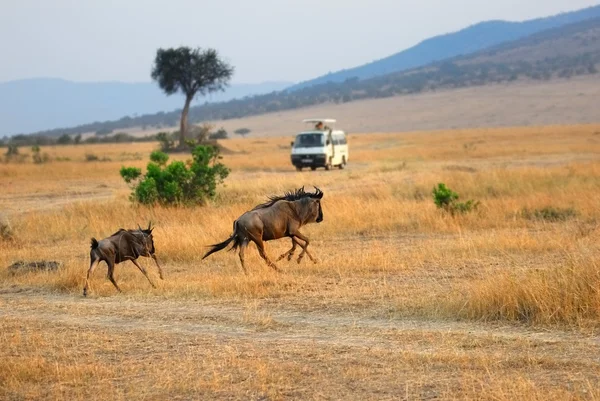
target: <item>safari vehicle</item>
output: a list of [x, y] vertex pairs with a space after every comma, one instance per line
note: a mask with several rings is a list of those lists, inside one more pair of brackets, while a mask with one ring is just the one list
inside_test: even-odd
[[314, 170], [319, 167], [323, 167], [327, 170], [336, 167], [343, 169], [346, 165], [349, 159], [349, 153], [346, 135], [343, 130], [336, 130], [332, 128], [336, 120], [334, 119], [305, 119], [303, 122], [310, 125], [310, 129], [298, 133], [295, 139], [292, 143], [291, 156], [291, 162], [299, 172], [305, 167], [309, 167]]

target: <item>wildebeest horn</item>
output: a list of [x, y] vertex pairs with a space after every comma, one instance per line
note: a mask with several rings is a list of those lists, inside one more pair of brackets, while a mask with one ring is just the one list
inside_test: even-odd
[[138, 223], [138, 227], [139, 231], [143, 231], [143, 230], [139, 224]]
[[314, 196], [316, 198], [321, 199], [323, 197], [323, 193], [318, 187], [314, 186], [315, 190], [316, 190]]
[[152, 224], [150, 219], [149, 222], [148, 229], [146, 230], [151, 230], [151, 226]]

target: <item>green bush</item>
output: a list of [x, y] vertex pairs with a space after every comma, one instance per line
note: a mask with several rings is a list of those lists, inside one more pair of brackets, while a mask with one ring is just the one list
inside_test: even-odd
[[35, 164], [39, 164], [46, 163], [50, 161], [50, 156], [46, 153], [41, 154], [41, 148], [37, 145], [35, 145], [31, 147], [32, 153], [32, 157], [33, 161]]
[[11, 162], [22, 163], [29, 157], [25, 154], [21, 154], [17, 145], [9, 143], [5, 155], [5, 159], [3, 160], [7, 163]]
[[65, 145], [73, 143], [73, 140], [70, 135], [66, 134], [64, 134], [57, 139], [57, 144], [64, 145]]
[[469, 200], [465, 202], [458, 202], [459, 195], [446, 186], [444, 183], [439, 183], [437, 187], [434, 187], [432, 193], [434, 202], [438, 208], [440, 208], [448, 212], [453, 215], [457, 213], [466, 213], [475, 210], [480, 205], [480, 201]]
[[175, 142], [172, 134], [171, 134], [167, 132], [159, 132], [156, 136], [156, 138], [160, 143], [161, 148], [162, 152], [172, 152], [175, 148]]
[[167, 165], [169, 156], [162, 152], [156, 151], [151, 154], [146, 173], [142, 174], [141, 169], [133, 167], [122, 167], [120, 173], [123, 178], [132, 188], [131, 200], [144, 204], [179, 205], [200, 204], [215, 197], [217, 185], [222, 183], [231, 170], [218, 161], [220, 157], [218, 148], [213, 146], [196, 146], [192, 152], [192, 160], [187, 162], [174, 161]]
[[5, 155], [8, 157], [17, 156], [19, 155], [19, 149], [17, 145], [12, 144], [8, 144], [7, 151]]
[[209, 139], [217, 140], [218, 139], [228, 139], [228, 135], [227, 131], [223, 128], [220, 128], [220, 129], [213, 133], [209, 134]]

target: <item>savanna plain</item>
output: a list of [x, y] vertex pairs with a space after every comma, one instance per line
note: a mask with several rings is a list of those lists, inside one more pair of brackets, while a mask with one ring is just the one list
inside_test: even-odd
[[[121, 165], [144, 167], [157, 144], [85, 145], [41, 148], [50, 158], [49, 163], [5, 163], [0, 165], [0, 323], [0, 399], [133, 400], [243, 399], [248, 400], [312, 399], [365, 399], [598, 400], [600, 393], [600, 124], [396, 133], [349, 134], [350, 162], [345, 170], [296, 172], [289, 162], [289, 137], [224, 139], [223, 163], [232, 170], [216, 199], [201, 207], [144, 207], [129, 202], [129, 188], [118, 175]], [[230, 237], [233, 220], [270, 196], [303, 186], [317, 185], [323, 192], [324, 222], [303, 227], [318, 263], [280, 260], [281, 274], [267, 267], [252, 244], [245, 254], [249, 274], [244, 276], [236, 253], [221, 252], [201, 261], [207, 246]], [[106, 277], [103, 263], [92, 276], [90, 296], [81, 296], [89, 261], [89, 237], [104, 238], [121, 227], [145, 226], [150, 220], [155, 225], [154, 240], [166, 277], [161, 281], [151, 259], [139, 258], [158, 288], [154, 289], [130, 261], [116, 266], [116, 279], [124, 293], [117, 293]], [[474, 211], [452, 215], [434, 206], [431, 191], [439, 183], [444, 183], [464, 199], [481, 202]], [[19, 260], [61, 261], [58, 271], [14, 272], [6, 267]], [[271, 260], [290, 248], [289, 238], [265, 244]]]

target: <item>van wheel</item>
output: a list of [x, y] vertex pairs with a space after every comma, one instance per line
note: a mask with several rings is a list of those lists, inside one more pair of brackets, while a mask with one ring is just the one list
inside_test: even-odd
[[341, 171], [342, 168], [343, 170], [346, 164], [346, 160], [344, 155], [342, 158], [342, 161], [340, 165], [338, 166]]
[[315, 171], [316, 169], [317, 168], [313, 166], [309, 167], [311, 168], [311, 171]]
[[301, 172], [302, 171], [302, 167], [301, 166], [297, 166], [296, 169], [296, 171]]
[[331, 158], [330, 157], [326, 165], [325, 166], [325, 170], [331, 170], [332, 166], [331, 162]]

